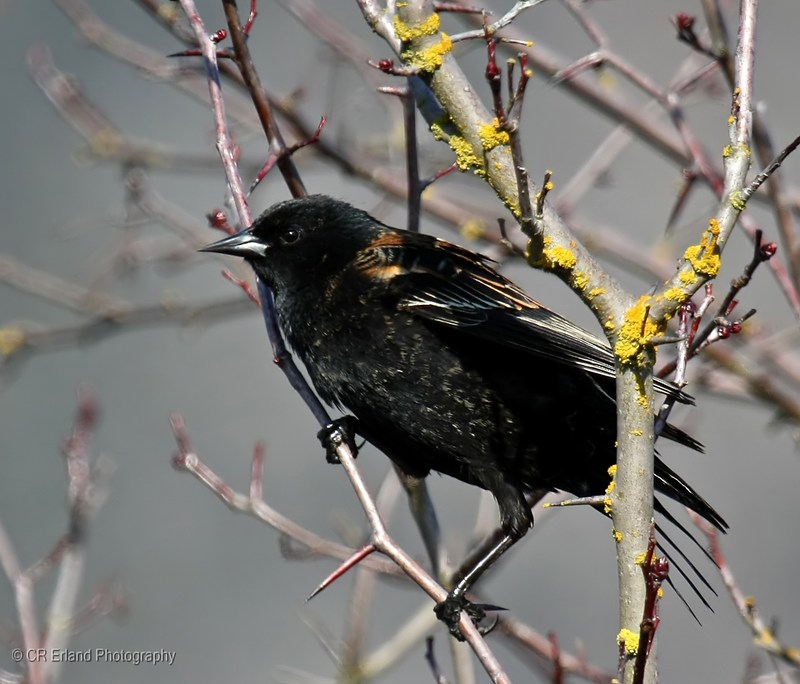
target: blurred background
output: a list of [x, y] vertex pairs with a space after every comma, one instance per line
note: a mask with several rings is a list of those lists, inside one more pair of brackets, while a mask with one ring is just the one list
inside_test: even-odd
[[[0, 519], [24, 567], [47, 555], [68, 526], [68, 501], [61, 445], [72, 426], [79, 386], [91, 387], [102, 410], [92, 452], [112, 474], [106, 503], [91, 522], [79, 605], [119, 589], [128, 610], [91, 621], [70, 642], [75, 649], [175, 650], [173, 666], [89, 663], [64, 666], [62, 682], [324, 681], [338, 677], [329, 649], [340, 649], [348, 624], [354, 577], [349, 576], [306, 605], [303, 600], [336, 565], [335, 559], [290, 560], [281, 553], [278, 531], [227, 508], [194, 478], [170, 465], [176, 446], [168, 423], [171, 411], [183, 415], [198, 455], [234, 488], [246, 492], [253, 446], [266, 442], [265, 498], [273, 508], [321, 536], [356, 545], [365, 536], [364, 518], [342, 470], [325, 464], [312, 417], [274, 365], [260, 314], [221, 273], [224, 267], [248, 274], [232, 260], [195, 254], [195, 248], [218, 237], [203, 218], [227, 199], [203, 77], [192, 58], [164, 59], [186, 46], [155, 19], [146, 2], [0, 2], [0, 46], [5, 94], [0, 131], [5, 162], [0, 165], [0, 314], [5, 360], [0, 378]], [[787, 645], [800, 644], [798, 509], [797, 423], [777, 411], [775, 403], [737, 399], [738, 386], [709, 367], [695, 376], [698, 408], [678, 412], [675, 420], [707, 446], [705, 456], [664, 444], [661, 455], [731, 523], [723, 548], [740, 586]], [[398, 101], [375, 92], [377, 85], [399, 85], [391, 77], [363, 68], [360, 51], [375, 59], [391, 56], [388, 47], [368, 29], [354, 1], [319, 2], [317, 13], [301, 21], [283, 6], [307, 4], [264, 0], [249, 43], [266, 90], [313, 130], [322, 115], [329, 118], [322, 138], [353, 157], [379, 182], [403, 178], [402, 121]], [[560, 646], [610, 673], [616, 669], [616, 568], [609, 521], [584, 509], [566, 509], [550, 514], [480, 586], [484, 595], [539, 631], [556, 633]], [[638, 294], [659, 282], [648, 268], [665, 269], [700, 235], [716, 205], [708, 189], [698, 189], [665, 235], [682, 181], [682, 166], [651, 145], [634, 140], [570, 207], [569, 218], [590, 234], [612, 272]], [[701, 627], [668, 588], [658, 633], [661, 681], [735, 682], [774, 666], [756, 647], [710, 562], [693, 554], [719, 593], [711, 611], [694, 604]], [[558, 195], [618, 124], [537, 70], [525, 102], [525, 157], [534, 179], [553, 169]], [[608, 48], [660, 85], [704, 62], [676, 39], [671, 19], [679, 10], [698, 15], [697, 32], [704, 28], [699, 4], [669, 0], [605, 0], [584, 5], [582, 11], [606, 33]], [[790, 0], [761, 3], [755, 95], [778, 150], [799, 134], [797, 81], [799, 4]], [[741, 295], [741, 310], [759, 309], [750, 329], [759, 340], [753, 353], [731, 340], [736, 362], [773, 380], [797, 400], [790, 354], [767, 363], [760, 354], [773, 343], [796, 349], [796, 318], [767, 266]], [[422, 230], [500, 257], [497, 241], [469, 240], [508, 213], [476, 176], [455, 173], [436, 183], [425, 197], [455, 201], [465, 213], [490, 220], [480, 229], [426, 216]], [[295, 157], [308, 189], [346, 199], [401, 227], [406, 205], [369, 180], [346, 174], [335, 160], [307, 147]], [[552, 0], [521, 15], [513, 27], [565, 66], [596, 48], [564, 4]], [[431, 609], [429, 600], [407, 582], [380, 580], [367, 616], [364, 653], [380, 647], [406, 619]], [[728, 92], [722, 78], [713, 74], [682, 98], [683, 112], [715, 165], [727, 140]], [[465, 553], [480, 505], [478, 492], [434, 475], [429, 481], [452, 559]], [[503, 271], [545, 304], [599, 333], [592, 316], [562, 282], [510, 260]], [[248, 183], [268, 152], [246, 96], [227, 84], [228, 106]], [[615, 71], [602, 68], [584, 77], [668, 131], [667, 118]], [[384, 682], [428, 681], [421, 640], [377, 677]], [[19, 672], [11, 656], [18, 628], [13, 593], [6, 584], [0, 591], [0, 630], [9, 648], [0, 650], [0, 669]], [[737, 229], [730, 243], [717, 287], [720, 295], [751, 258], [751, 242]], [[402, 497], [389, 518], [390, 532], [423, 562], [425, 552]], [[489, 637], [512, 679], [530, 681], [533, 659], [498, 637]], [[485, 51], [480, 42], [457, 47], [456, 54], [486, 102]], [[314, 17], [333, 15], [353, 61], [346, 61], [312, 31]], [[422, 125], [420, 155], [426, 174], [451, 164], [450, 148], [432, 141]], [[289, 195], [278, 174], [272, 173], [251, 198], [254, 213]], [[388, 471], [388, 459], [367, 446], [358, 461], [375, 492]], [[642, 257], [641, 268], [631, 270], [605, 236], [610, 232]], [[770, 242], [779, 240], [773, 212], [754, 206], [752, 215]], [[58, 573], [52, 571], [34, 588], [41, 622]], [[225, 26], [220, 2], [198, 2], [208, 30]], [[450, 673], [445, 630], [432, 624], [440, 664]], [[790, 192], [800, 184], [800, 161], [790, 156], [783, 173]], [[733, 41], [736, 29], [737, 4], [722, 2]], [[460, 18], [448, 16], [442, 30], [462, 31]], [[27, 348], [15, 348], [14, 331], [30, 336]], [[550, 681], [547, 666], [534, 669], [536, 681]], [[283, 122], [288, 139], [298, 140], [297, 127]], [[164, 2], [162, 17], [178, 6]]]

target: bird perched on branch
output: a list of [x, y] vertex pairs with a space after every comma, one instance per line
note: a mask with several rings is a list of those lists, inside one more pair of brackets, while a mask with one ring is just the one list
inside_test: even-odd
[[[462, 609], [479, 621], [484, 611], [465, 597], [473, 582], [532, 526], [533, 518], [524, 494], [544, 489], [563, 490], [578, 496], [602, 495], [609, 482], [608, 468], [615, 463], [616, 419], [615, 358], [608, 344], [541, 305], [492, 268], [490, 259], [434, 237], [392, 228], [345, 202], [319, 195], [277, 203], [258, 218], [251, 228], [209, 245], [205, 250], [246, 258], [259, 277], [273, 288], [278, 319], [292, 348], [303, 361], [318, 395], [327, 403], [352, 412], [356, 432], [386, 454], [406, 473], [420, 478], [435, 470], [491, 492], [499, 506], [502, 534], [498, 542], [467, 571], [435, 612], [460, 637], [457, 624]], [[728, 526], [718, 513], [682, 479], [656, 457], [654, 489], [693, 510], [722, 531]], [[662, 436], [699, 450], [701, 446], [681, 430], [667, 424]], [[674, 385], [656, 380], [657, 391], [689, 401]], [[656, 509], [678, 524], [657, 499]]]

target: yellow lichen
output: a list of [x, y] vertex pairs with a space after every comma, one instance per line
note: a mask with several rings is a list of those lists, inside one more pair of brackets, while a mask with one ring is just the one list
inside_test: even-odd
[[499, 120], [496, 116], [492, 122], [479, 126], [478, 133], [480, 139], [483, 147], [487, 152], [499, 146], [508, 144], [510, 140], [510, 134], [501, 128]]
[[739, 155], [749, 158], [752, 154], [750, 148], [745, 145], [732, 145], [728, 144], [723, 149], [723, 158], [727, 158], [732, 157], [738, 154]]
[[776, 641], [773, 633], [768, 629], [764, 629], [759, 631], [754, 641], [758, 645], [766, 649], [774, 649], [776, 645]]
[[696, 275], [691, 271], [682, 271], [678, 277], [682, 284], [687, 285], [691, 284], [696, 280]]
[[484, 237], [486, 233], [486, 228], [485, 224], [482, 220], [475, 218], [471, 218], [464, 223], [461, 227], [461, 234], [468, 240], [472, 241], [480, 239]]
[[448, 143], [456, 155], [456, 164], [462, 171], [473, 170], [479, 175], [483, 175], [485, 172], [482, 159], [477, 155], [467, 140], [462, 136], [454, 134], [449, 137]]
[[615, 353], [623, 364], [642, 363], [647, 359], [644, 355], [646, 343], [661, 332], [658, 325], [648, 316], [650, 300], [650, 296], [644, 294], [626, 313], [624, 322], [621, 327], [615, 347]]
[[440, 141], [447, 141], [450, 135], [445, 131], [445, 127], [450, 121], [449, 117], [443, 116], [430, 124], [430, 131], [435, 140]]
[[[608, 469], [608, 473], [611, 478], [610, 482], [605, 491], [604, 506], [604, 514], [610, 515], [612, 508], [613, 501], [611, 495], [616, 487], [616, 482], [615, 477], [617, 470], [617, 465], [615, 464]], [[617, 541], [621, 541], [621, 534], [618, 540], [615, 531], [611, 531]]]
[[664, 294], [664, 298], [671, 301], [675, 301], [681, 303], [685, 302], [689, 297], [689, 296], [683, 289], [678, 287], [674, 287], [667, 290]]
[[696, 273], [709, 278], [714, 278], [718, 273], [721, 263], [718, 242], [720, 231], [720, 227], [718, 221], [712, 218], [709, 222], [709, 227], [703, 234], [700, 244], [691, 246], [686, 249], [684, 253], [684, 258], [689, 262]]
[[744, 210], [746, 205], [746, 200], [742, 196], [739, 190], [731, 192], [730, 199], [731, 204], [736, 210], [740, 212]]
[[573, 272], [572, 281], [573, 288], [579, 291], [583, 291], [587, 287], [589, 283], [589, 279], [584, 272], [580, 271]]
[[394, 22], [394, 27], [398, 38], [405, 43], [425, 36], [437, 35], [440, 25], [440, 19], [438, 14], [434, 13], [418, 24], [412, 26], [406, 23], [397, 15], [395, 15]]
[[643, 435], [644, 434], [642, 430], [640, 429], [635, 429], [637, 430], [632, 430], [628, 433], [632, 436], [639, 437]]
[[624, 650], [627, 655], [634, 656], [638, 653], [639, 647], [639, 634], [624, 628], [618, 633], [617, 642]]
[[542, 251], [542, 256], [543, 266], [548, 269], [569, 271], [573, 269], [577, 263], [577, 259], [573, 251], [567, 247], [556, 246], [552, 247], [546, 247]]
[[647, 552], [642, 552], [644, 553], [639, 554], [635, 557], [634, 562], [636, 565], [641, 566], [643, 565], [647, 557]]
[[602, 295], [606, 293], [605, 289], [601, 287], [597, 287], [592, 289], [587, 293], [590, 298], [594, 298], [598, 296]]
[[[504, 199], [504, 203], [507, 207], [518, 220], [522, 217], [522, 212], [520, 206], [511, 198]], [[489, 183], [494, 187], [492, 180], [489, 178]]]
[[612, 531], [612, 536], [617, 543], [621, 542], [623, 538], [623, 533], [618, 531], [614, 528], [612, 528], [611, 533]]
[[735, 123], [736, 119], [734, 115], [730, 115], [727, 121], [729, 125], [733, 125]]
[[13, 326], [0, 328], [0, 356], [8, 357], [17, 352], [25, 346], [26, 342], [26, 334], [21, 328]]
[[445, 55], [452, 51], [452, 42], [449, 36], [444, 33], [440, 33], [440, 41], [422, 50], [415, 50], [409, 49], [403, 51], [401, 56], [405, 62], [417, 68], [423, 72], [430, 73], [435, 71], [441, 67]]

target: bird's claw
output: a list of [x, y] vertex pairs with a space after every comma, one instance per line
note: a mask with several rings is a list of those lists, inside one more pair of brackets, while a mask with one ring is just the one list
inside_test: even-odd
[[435, 606], [434, 611], [439, 620], [446, 624], [451, 635], [459, 641], [464, 641], [465, 638], [459, 626], [461, 612], [465, 611], [482, 636], [489, 634], [496, 626], [498, 622], [498, 616], [494, 617], [490, 624], [486, 625], [479, 624], [486, 618], [486, 611], [500, 611], [506, 608], [489, 604], [476, 604], [470, 601], [463, 596], [450, 594], [446, 599]]
[[342, 444], [347, 444], [355, 457], [358, 452], [358, 448], [355, 442], [356, 426], [356, 418], [352, 416], [344, 416], [334, 420], [319, 431], [317, 436], [326, 452], [326, 462], [333, 464], [339, 464], [339, 459], [336, 453], [336, 448]]

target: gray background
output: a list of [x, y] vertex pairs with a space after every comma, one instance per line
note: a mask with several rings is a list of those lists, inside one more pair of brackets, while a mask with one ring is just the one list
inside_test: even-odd
[[[65, 528], [66, 497], [59, 445], [72, 423], [76, 388], [85, 381], [96, 389], [104, 414], [94, 447], [116, 465], [110, 498], [92, 527], [83, 600], [110, 575], [122, 577], [131, 594], [129, 619], [99, 623], [72, 641], [73, 647], [177, 651], [176, 663], [170, 667], [86, 664], [66, 667], [64, 682], [285, 681], [297, 670], [327, 679], [335, 670], [304, 620], [317, 621], [336, 638], [342, 631], [350, 578], [305, 606], [302, 599], [334, 566], [333, 561], [289, 562], [280, 556], [276, 531], [228, 510], [194, 480], [169, 466], [175, 447], [167, 422], [171, 410], [183, 413], [200, 455], [235, 487], [246, 488], [252, 444], [263, 437], [267, 444], [266, 497], [275, 508], [322, 535], [333, 536], [340, 519], [360, 526], [362, 517], [342, 471], [324, 464], [312, 418], [272, 364], [260, 317], [256, 312], [223, 323], [139, 330], [32, 358], [3, 372], [0, 394], [0, 515], [25, 565], [44, 555]], [[26, 73], [25, 53], [33, 43], [48, 44], [59, 67], [74, 74], [90, 97], [125, 131], [184, 149], [214, 152], [209, 112], [163, 84], [151, 82], [83, 43], [53, 3], [0, 1], [0, 48], [3, 78], [0, 251], [84, 286], [98, 278], [105, 257], [121, 240], [119, 228], [96, 215], [122, 213], [124, 193], [118, 168], [75, 154], [81, 141], [51, 107]], [[732, 524], [724, 547], [744, 592], [757, 596], [763, 614], [780, 618], [780, 635], [788, 644], [800, 643], [800, 600], [796, 586], [800, 549], [796, 534], [798, 463], [791, 429], [776, 423], [769, 408], [699, 396], [699, 409], [679, 417], [708, 448], [705, 457], [665, 446], [665, 456]], [[484, 585], [487, 596], [544, 632], [553, 630], [567, 651], [580, 641], [592, 663], [615, 668], [616, 592], [614, 553], [607, 521], [585, 510], [568, 510], [531, 535]], [[304, 85], [302, 108], [307, 118], [330, 115], [329, 133], [379, 144], [391, 125], [367, 85], [345, 68], [334, 68], [329, 54], [288, 14], [264, 0], [251, 44], [267, 88], [279, 95]], [[659, 651], [663, 682], [739, 681], [751, 651], [748, 633], [722, 590], [713, 614], [702, 610], [700, 628], [672, 594], [664, 601]], [[627, 232], [644, 246], [656, 242], [674, 198], [679, 171], [652, 151], [634, 146], [616, 163], [609, 185], [591, 192], [581, 207], [584, 213]], [[529, 164], [536, 169], [552, 168], [564, 183], [610, 130], [611, 124], [538, 79], [526, 105]], [[756, 88], [779, 146], [798, 134], [797, 45], [800, 5], [790, 0], [762, 2]], [[674, 40], [668, 18], [679, 10], [699, 12], [691, 3], [619, 1], [597, 3], [591, 11], [621, 54], [662, 82], [688, 51]], [[126, 277], [104, 281], [103, 290], [133, 302], [153, 302], [166, 295], [196, 302], [234, 295], [232, 286], [219, 277], [220, 263], [197, 258], [186, 268], [166, 269], [144, 264]], [[224, 201], [222, 173], [214, 168], [191, 173], [153, 173], [158, 191], [197, 217]], [[519, 25], [533, 37], [573, 60], [592, 48], [558, 2], [526, 14]], [[433, 476], [430, 481], [453, 555], [461, 554], [476, 508], [477, 494], [462, 485]], [[165, 55], [181, 47], [131, 2], [94, 2], [95, 10], [125, 34]], [[0, 326], [22, 320], [49, 326], [77, 320], [61, 308], [0, 284]], [[426, 601], [419, 593], [392, 583], [378, 592], [368, 645], [377, 646], [401, 619]], [[555, 279], [514, 264], [506, 272], [547, 304], [591, 327], [594, 323], [572, 294]], [[367, 187], [306, 156], [299, 158], [308, 186], [375, 209], [379, 197]], [[745, 294], [743, 307], [758, 306], [761, 324], [776, 330], [791, 324], [791, 315], [765, 269]], [[728, 100], [690, 97], [688, 110], [713, 156], [724, 145]], [[380, 58], [389, 52], [363, 25], [354, 2], [325, 2]], [[677, 244], [687, 244], [702, 228], [713, 204], [703, 193], [686, 216]], [[383, 681], [429, 681], [421, 646]], [[420, 558], [423, 549], [402, 504], [390, 528]], [[365, 448], [359, 461], [371, 486], [377, 487], [388, 465], [384, 456]], [[256, 211], [288, 195], [277, 176], [271, 176], [253, 200]], [[739, 272], [750, 248], [736, 233], [721, 284]], [[518, 682], [529, 678], [524, 662], [499, 646], [501, 660]], [[474, 178], [458, 177], [445, 182], [466, 187], [475, 202], [491, 196]], [[0, 590], [0, 616], [13, 629], [13, 602], [7, 587]], [[217, 2], [201, 4], [208, 27], [224, 24]], [[263, 154], [262, 138], [239, 140], [252, 160]], [[381, 207], [381, 217], [402, 226], [403, 207]], [[462, 59], [480, 73], [484, 52], [473, 48]], [[40, 608], [45, 609], [52, 581], [36, 587]], [[436, 630], [440, 660], [448, 666], [443, 631]], [[797, 159], [787, 162], [786, 177], [798, 183]], [[430, 221], [425, 230], [464, 241]], [[769, 239], [776, 239], [774, 223], [761, 215]], [[626, 276], [626, 282], [641, 291], [652, 285]], [[149, 226], [142, 236], [163, 236], [159, 226]], [[441, 161], [447, 153], [425, 141]], [[616, 75], [608, 87], [627, 87]], [[14, 667], [3, 651], [0, 667]]]

